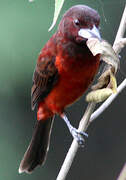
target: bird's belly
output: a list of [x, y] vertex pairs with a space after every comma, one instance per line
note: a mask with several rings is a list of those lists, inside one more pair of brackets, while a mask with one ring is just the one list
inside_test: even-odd
[[97, 71], [99, 64], [100, 63], [96, 61], [96, 63], [91, 66], [92, 65], [84, 67], [84, 70], [82, 66], [78, 72], [72, 71], [63, 72], [63, 73], [60, 77], [58, 82], [46, 98], [45, 100], [46, 104], [50, 110], [54, 113], [61, 113], [64, 109], [67, 106], [73, 103], [74, 102], [83, 95], [83, 94], [86, 90], [92, 81]]

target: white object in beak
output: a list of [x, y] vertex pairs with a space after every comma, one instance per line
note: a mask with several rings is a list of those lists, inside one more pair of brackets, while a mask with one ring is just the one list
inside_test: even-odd
[[100, 32], [99, 32], [98, 28], [94, 25], [92, 29], [85, 29], [83, 28], [78, 31], [78, 35], [82, 37], [87, 39], [95, 37], [93, 38], [99, 38], [97, 39], [101, 40]]

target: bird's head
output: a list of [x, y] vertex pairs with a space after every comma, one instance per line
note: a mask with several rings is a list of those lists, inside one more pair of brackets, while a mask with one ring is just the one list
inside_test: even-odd
[[98, 27], [99, 27], [100, 19], [100, 17], [98, 13], [93, 9], [87, 6], [83, 5], [78, 5], [71, 7], [64, 15], [59, 25], [59, 26], [58, 30], [68, 39], [74, 41], [79, 44], [87, 42], [86, 41], [86, 40], [92, 37], [97, 37], [95, 38], [101, 39]]

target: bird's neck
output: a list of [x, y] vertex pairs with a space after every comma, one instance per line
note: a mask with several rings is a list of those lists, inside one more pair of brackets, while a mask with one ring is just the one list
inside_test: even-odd
[[86, 58], [86, 56], [90, 57], [91, 60], [93, 56], [92, 54], [88, 48], [86, 44], [86, 42], [80, 43], [80, 44], [75, 42], [74, 40], [70, 39], [68, 39], [68, 37], [59, 32], [57, 32], [55, 36], [57, 41], [57, 49], [62, 49], [62, 56], [66, 55], [70, 57], [68, 58], [72, 58], [77, 59], [79, 60], [79, 56], [80, 58], [84, 58], [84, 55]]

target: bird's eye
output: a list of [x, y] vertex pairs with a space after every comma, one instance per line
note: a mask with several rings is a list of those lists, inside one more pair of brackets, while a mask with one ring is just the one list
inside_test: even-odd
[[74, 20], [75, 25], [79, 26], [80, 24], [79, 20], [77, 19]]

